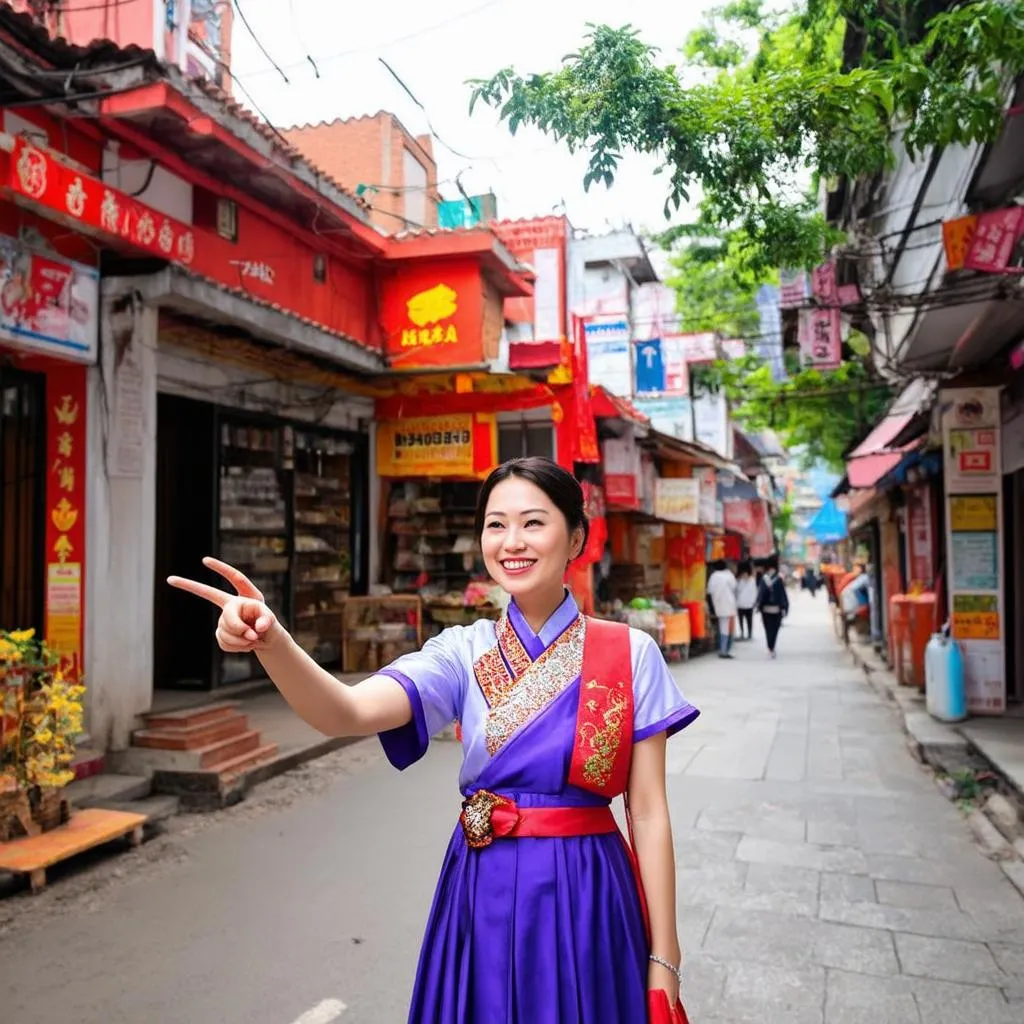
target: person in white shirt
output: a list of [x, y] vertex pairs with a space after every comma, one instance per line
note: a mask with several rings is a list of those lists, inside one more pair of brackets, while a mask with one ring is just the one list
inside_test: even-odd
[[719, 650], [718, 654], [720, 658], [732, 658], [731, 650], [735, 620], [737, 615], [737, 580], [723, 559], [713, 563], [713, 572], [708, 581], [707, 589], [718, 624], [719, 638]]
[[758, 582], [754, 575], [752, 564], [748, 561], [744, 561], [738, 566], [737, 601], [740, 639], [752, 640], [754, 611], [758, 594]]

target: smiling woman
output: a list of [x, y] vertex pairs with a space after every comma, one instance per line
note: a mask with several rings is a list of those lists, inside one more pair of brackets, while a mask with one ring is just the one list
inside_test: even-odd
[[[201, 583], [173, 578], [170, 583], [221, 606], [217, 640], [226, 651], [254, 651], [293, 708], [312, 725], [331, 735], [380, 735], [386, 756], [401, 771], [423, 758], [432, 736], [453, 721], [461, 722], [464, 759], [459, 779], [464, 809], [449, 846], [427, 926], [409, 1018], [410, 1024], [578, 1024], [686, 1023], [679, 996], [681, 954], [676, 928], [674, 855], [665, 788], [665, 739], [693, 721], [699, 713], [679, 692], [653, 639], [625, 626], [584, 618], [563, 583], [567, 567], [585, 546], [588, 529], [579, 482], [549, 459], [528, 458], [508, 461], [493, 472], [481, 489], [476, 522], [487, 571], [512, 597], [503, 619], [450, 628], [357, 686], [345, 686], [314, 664], [290, 639], [249, 579], [214, 559], [206, 562], [236, 587], [237, 598]], [[613, 797], [626, 795], [631, 845], [624, 843], [609, 806]]]

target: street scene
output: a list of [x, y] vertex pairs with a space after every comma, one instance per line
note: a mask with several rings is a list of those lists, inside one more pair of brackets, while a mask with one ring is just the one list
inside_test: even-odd
[[[824, 601], [801, 598], [781, 633], [779, 659], [767, 661], [760, 633], [727, 667], [707, 656], [675, 670], [703, 717], [669, 746], [668, 787], [674, 828], [686, 1002], [691, 1020], [914, 1024], [1017, 1024], [1024, 1008], [1024, 899], [996, 864], [976, 849], [961, 812], [940, 793], [929, 771], [912, 758], [896, 715], [836, 641]], [[440, 860], [458, 814], [456, 743], [436, 740], [424, 762], [400, 776], [387, 764], [375, 739], [327, 756], [332, 763], [301, 784], [280, 779], [198, 831], [171, 829], [153, 860], [141, 851], [121, 857], [116, 879], [107, 862], [56, 885], [30, 907], [1, 904], [6, 1019], [33, 1024], [72, 1019], [87, 1024], [135, 1020], [289, 1024], [294, 1021], [397, 1022], [405, 1017], [417, 951]], [[63, 984], [40, 989], [37, 974], [44, 964], [59, 971]]]
[[758, 0], [622, 5], [610, 0], [393, 0], [380, 14], [325, 0], [0, 0], [0, 1021], [297, 1024], [789, 1024], [998, 1024], [1024, 1021], [1024, 4], [1024, 0]]

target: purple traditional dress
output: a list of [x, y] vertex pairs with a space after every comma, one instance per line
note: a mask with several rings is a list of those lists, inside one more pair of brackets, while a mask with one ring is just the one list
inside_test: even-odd
[[[638, 1024], [647, 1019], [648, 946], [643, 911], [629, 850], [619, 831], [554, 837], [498, 839], [484, 848], [473, 848], [461, 824], [449, 844], [428, 922], [409, 1017], [410, 1024]], [[459, 786], [465, 798], [495, 794], [513, 801], [526, 819], [533, 808], [581, 808], [581, 816], [599, 814], [622, 789], [609, 793], [607, 772], [593, 787], [580, 782], [596, 761], [600, 768], [614, 751], [586, 718], [602, 712], [619, 734], [616, 710], [625, 704], [591, 679], [591, 697], [581, 684], [588, 623], [569, 594], [537, 635], [513, 602], [499, 623], [482, 620], [469, 627], [449, 628], [417, 652], [402, 657], [381, 672], [399, 682], [409, 695], [414, 715], [409, 724], [380, 736], [392, 765], [404, 770], [423, 756], [431, 737], [454, 720], [461, 722], [464, 756]], [[673, 735], [700, 714], [680, 693], [655, 642], [641, 631], [628, 631], [631, 682], [632, 744], [664, 731]], [[596, 664], [593, 646], [588, 649], [588, 666]], [[582, 749], [590, 750], [590, 761], [581, 761]]]

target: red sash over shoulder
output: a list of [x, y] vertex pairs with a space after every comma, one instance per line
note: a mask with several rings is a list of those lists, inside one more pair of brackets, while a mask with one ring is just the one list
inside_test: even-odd
[[626, 792], [630, 768], [633, 743], [633, 680], [629, 628], [623, 624], [588, 618], [586, 626], [575, 740], [569, 774], [569, 784], [611, 798]]

